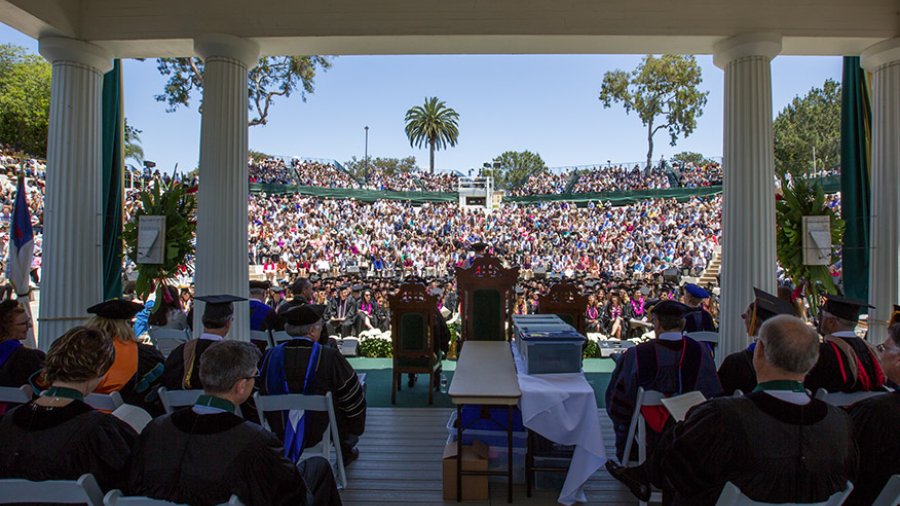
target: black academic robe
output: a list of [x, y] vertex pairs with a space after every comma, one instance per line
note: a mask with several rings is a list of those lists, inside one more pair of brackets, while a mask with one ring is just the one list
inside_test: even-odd
[[[351, 335], [356, 325], [358, 313], [358, 303], [353, 296], [349, 296], [343, 301], [337, 298], [330, 299], [326, 307], [324, 315], [329, 335], [340, 334], [343, 338]], [[344, 318], [338, 323], [333, 323], [331, 318]]]
[[[347, 360], [337, 349], [327, 346], [322, 346], [316, 371], [316, 383], [313, 395], [323, 395], [328, 392], [332, 393], [339, 434], [345, 441], [362, 435], [365, 429], [366, 403], [364, 393], [354, 370]], [[295, 339], [285, 343], [285, 366], [289, 392], [302, 392], [305, 373], [308, 365], [312, 347], [312, 342], [305, 339]], [[319, 443], [328, 424], [328, 414], [323, 412], [312, 412], [305, 416], [309, 416], [304, 437], [304, 447], [310, 447]], [[261, 376], [257, 384], [262, 395], [267, 395], [267, 370], [271, 352], [264, 359], [260, 372]], [[283, 439], [284, 429], [281, 415], [267, 416], [271, 428]]]
[[900, 416], [900, 390], [856, 403], [850, 410], [850, 415], [853, 421], [854, 432], [859, 451], [860, 470], [851, 495], [844, 504], [854, 506], [868, 506], [873, 502], [892, 475], [900, 473]]
[[[826, 341], [819, 346], [819, 358], [816, 364], [806, 377], [804, 384], [807, 389], [814, 393], [821, 387], [831, 392], [851, 392], [877, 390], [881, 389], [884, 383], [884, 375], [879, 362], [874, 353], [864, 341], [857, 337], [844, 337], [831, 335], [829, 339], [840, 340], [852, 351], [850, 355], [844, 352], [838, 344]], [[854, 376], [852, 367], [855, 363], [857, 370]]]
[[282, 444], [275, 436], [258, 425], [227, 412], [203, 415], [195, 414], [191, 408], [185, 408], [154, 420], [143, 431], [136, 447], [128, 475], [127, 494], [144, 496], [197, 506], [214, 505], [227, 502], [232, 494], [236, 494], [245, 506], [289, 505], [306, 505], [306, 485], [297, 467], [283, 457]]
[[29, 383], [29, 379], [36, 372], [42, 369], [45, 361], [45, 353], [39, 350], [20, 346], [14, 351], [0, 368], [0, 386], [11, 387], [18, 387]]
[[122, 487], [127, 466], [137, 435], [131, 427], [114, 416], [95, 411], [82, 401], [74, 400], [64, 407], [50, 409], [31, 403], [20, 406], [6, 414], [0, 421], [0, 478], [22, 478], [34, 481], [55, 480], [76, 480], [83, 474], [92, 473], [103, 490]]
[[123, 401], [127, 404], [135, 405], [145, 410], [153, 416], [161, 415], [164, 411], [158, 397], [157, 391], [163, 380], [165, 358], [154, 346], [138, 343], [138, 366], [137, 371], [131, 379], [120, 391]]
[[711, 400], [690, 410], [685, 420], [663, 434], [650, 460], [651, 472], [655, 482], [675, 490], [674, 504], [698, 506], [715, 504], [726, 482], [731, 481], [746, 495], [756, 501], [771, 503], [798, 502], [819, 502], [846, 488], [846, 483], [855, 476], [857, 469], [857, 452], [849, 416], [840, 409], [815, 399], [803, 406], [782, 401], [764, 392], [758, 392], [737, 398], [729, 397]]
[[[207, 348], [218, 341], [206, 339], [194, 339], [175, 348], [166, 359], [162, 384], [169, 390], [203, 389], [199, 376], [199, 361], [202, 354]], [[184, 353], [187, 348], [188, 354], [187, 360]]]
[[714, 322], [711, 315], [706, 310], [701, 307], [699, 307], [690, 312], [685, 315], [685, 323], [684, 332], [687, 333], [702, 331], [716, 332], [716, 330]]
[[757, 383], [755, 370], [753, 364], [753, 352], [749, 349], [745, 349], [729, 355], [724, 359], [718, 371], [719, 378], [723, 391], [723, 395], [733, 395], [736, 390], [741, 390], [744, 394], [748, 394], [756, 387]]

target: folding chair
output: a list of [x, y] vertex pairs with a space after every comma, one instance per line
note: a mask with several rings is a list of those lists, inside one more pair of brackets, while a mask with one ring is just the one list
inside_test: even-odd
[[124, 402], [119, 392], [114, 391], [108, 394], [91, 393], [84, 398], [84, 402], [97, 410], [106, 411], [113, 411], [125, 403]]
[[[630, 424], [623, 456], [624, 461], [622, 465], [629, 467], [642, 464], [647, 459], [647, 424], [641, 412], [642, 407], [647, 407], [654, 406], [663, 407], [661, 400], [665, 397], [661, 392], [652, 390], [645, 390], [640, 386], [638, 389], [634, 410]], [[638, 461], [632, 461], [630, 457], [633, 445], [637, 436], [638, 448]], [[662, 493], [654, 488], [651, 497], [650, 502], [658, 502], [662, 501]], [[648, 502], [640, 501], [640, 506], [647, 506]]]
[[268, 332], [266, 331], [258, 331], [250, 330], [250, 338], [251, 342], [261, 342], [265, 343], [269, 347], [273, 347], [273, 344]]
[[867, 391], [847, 393], [841, 392], [829, 393], [825, 388], [819, 388], [815, 394], [815, 398], [837, 407], [848, 407], [860, 401], [887, 393], [884, 391]]
[[148, 332], [154, 344], [163, 356], [167, 358], [172, 351], [180, 345], [188, 341], [191, 337], [188, 331], [175, 329], [161, 328], [151, 328]]
[[280, 412], [290, 410], [299, 410], [328, 413], [329, 423], [322, 436], [321, 442], [315, 446], [304, 450], [301, 460], [313, 454], [321, 447], [321, 455], [328, 461], [332, 445], [334, 448], [339, 490], [346, 488], [347, 480], [341, 448], [339, 434], [332, 399], [332, 393], [328, 392], [324, 395], [283, 394], [279, 395], [260, 395], [257, 391], [253, 395], [261, 425], [267, 429], [271, 430], [265, 416], [266, 412]]
[[[727, 482], [719, 498], [716, 503], [716, 506], [764, 506], [775, 505], [776, 503], [772, 503], [755, 501], [743, 494], [738, 487], [731, 482]], [[846, 489], [835, 493], [826, 501], [811, 503], [777, 503], [780, 506], [840, 506], [846, 499], [852, 491], [853, 487], [852, 483], [848, 481]]]
[[47, 503], [86, 504], [90, 506], [103, 506], [103, 493], [92, 474], [88, 473], [83, 475], [77, 480], [61, 480], [33, 481], [22, 479], [6, 479], [0, 480], [0, 504], [23, 503]]
[[32, 400], [33, 392], [29, 385], [23, 385], [19, 387], [0, 387], [0, 403], [24, 404]]
[[900, 502], [900, 474], [895, 474], [890, 478], [881, 492], [875, 500], [872, 506], [894, 506]]
[[[159, 397], [166, 413], [171, 414], [178, 408], [189, 406], [193, 405], [200, 396], [204, 393], [202, 389], [182, 390], [169, 390], [164, 387], [158, 387], [158, 393]], [[240, 406], [236, 406], [235, 414], [239, 416], [243, 417]]]
[[[103, 498], [103, 504], [106, 506], [186, 506], [181, 503], [178, 503], [141, 496], [124, 496], [120, 490], [116, 489], [107, 493]], [[220, 504], [220, 506], [243, 506], [243, 504], [236, 495], [232, 495], [228, 502]]]
[[685, 335], [698, 342], [705, 343], [709, 346], [710, 350], [712, 350], [714, 354], [716, 348], [719, 342], [719, 335], [717, 332], [705, 331], [698, 331], [694, 332], [690, 332]]

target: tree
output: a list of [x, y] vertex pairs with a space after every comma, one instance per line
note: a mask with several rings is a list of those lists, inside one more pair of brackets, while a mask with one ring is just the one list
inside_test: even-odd
[[[276, 97], [289, 97], [298, 89], [302, 100], [306, 101], [306, 95], [314, 93], [314, 80], [318, 70], [327, 71], [332, 65], [331, 57], [321, 56], [282, 56], [261, 58], [257, 66], [250, 70], [248, 76], [248, 88], [250, 108], [256, 116], [249, 120], [249, 126], [263, 125], [267, 124], [270, 107]], [[162, 58], [157, 60], [159, 73], [169, 78], [164, 88], [164, 93], [155, 96], [157, 101], [167, 102], [167, 112], [173, 112], [180, 106], [188, 107], [192, 92], [203, 89], [203, 76], [204, 64], [201, 58]]]
[[272, 156], [257, 150], [249, 149], [248, 152], [248, 157], [256, 163], [259, 163], [271, 158]]
[[18, 46], [5, 44], [0, 46], [0, 141], [13, 145], [17, 149], [38, 156], [46, 156], [49, 116], [52, 68], [41, 56], [27, 54], [26, 50]]
[[701, 92], [698, 87], [702, 82], [701, 69], [693, 56], [675, 55], [663, 55], [659, 57], [647, 54], [638, 67], [630, 73], [620, 70], [605, 72], [599, 99], [607, 109], [615, 102], [621, 102], [627, 114], [634, 110], [647, 130], [648, 151], [646, 159], [646, 169], [651, 168], [653, 151], [653, 138], [657, 131], [667, 129], [674, 147], [679, 134], [686, 138], [692, 133], [707, 101], [708, 92]]
[[688, 164], [692, 164], [696, 166], [705, 164], [708, 160], [701, 154], [696, 152], [684, 151], [677, 154], [673, 156], [673, 160], [680, 163], [684, 165]]
[[840, 161], [841, 84], [828, 78], [822, 88], [813, 88], [803, 97], [795, 97], [791, 103], [780, 112], [774, 123], [775, 170], [778, 175], [791, 174], [795, 176], [838, 166]]
[[139, 166], [143, 164], [144, 158], [144, 152], [141, 145], [140, 135], [143, 131], [130, 125], [126, 117], [124, 124], [124, 158], [134, 160]]
[[[404, 173], [414, 172], [418, 170], [414, 156], [410, 156], [402, 159], [394, 158], [384, 158], [378, 157], [369, 159], [369, 172], [376, 171], [388, 176]], [[364, 159], [360, 160], [353, 156], [349, 161], [345, 162], [344, 166], [349, 173], [355, 178], [359, 180], [364, 180], [366, 172], [366, 164]]]
[[448, 145], [452, 147], [456, 145], [459, 137], [458, 121], [459, 115], [455, 110], [447, 107], [444, 101], [439, 101], [437, 97], [426, 97], [424, 106], [415, 106], [408, 110], [405, 117], [406, 124], [405, 131], [413, 147], [421, 148], [426, 143], [429, 148], [430, 163], [429, 167], [430, 173], [434, 174], [434, 150], [446, 149]]
[[492, 175], [496, 188], [513, 189], [525, 184], [530, 177], [537, 175], [547, 170], [546, 164], [542, 159], [540, 155], [526, 150], [521, 152], [511, 151], [504, 152], [493, 160], [499, 165], [499, 167], [484, 170], [485, 175]]

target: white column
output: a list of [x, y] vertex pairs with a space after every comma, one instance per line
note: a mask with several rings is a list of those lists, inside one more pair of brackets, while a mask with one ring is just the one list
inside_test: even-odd
[[723, 166], [723, 226], [721, 289], [719, 360], [747, 345], [746, 333], [740, 315], [753, 298], [753, 286], [775, 294], [776, 287], [774, 150], [773, 141], [770, 61], [781, 51], [781, 36], [774, 34], [746, 34], [727, 39], [715, 45], [714, 64], [725, 71]]
[[880, 344], [886, 336], [886, 322], [892, 311], [892, 305], [900, 303], [900, 38], [895, 38], [875, 45], [863, 52], [861, 59], [862, 66], [872, 74], [871, 169], [871, 186], [869, 303], [877, 308], [869, 311], [869, 341]]
[[102, 122], [101, 99], [103, 74], [112, 68], [112, 53], [95, 45], [73, 39], [49, 37], [39, 40], [39, 53], [52, 64], [52, 76], [44, 215], [41, 300], [39, 312], [39, 347], [46, 351], [52, 342], [70, 328], [83, 322], [87, 317], [86, 308], [101, 301], [103, 297], [102, 268], [102, 235], [101, 214]]
[[[248, 216], [247, 212], [248, 182], [247, 160], [248, 148], [248, 69], [256, 65], [260, 51], [255, 43], [227, 35], [213, 34], [195, 38], [194, 51], [205, 60], [199, 170], [199, 184], [195, 290], [197, 295], [229, 294], [245, 297], [249, 296], [248, 253]], [[228, 338], [249, 341], [249, 307], [247, 302], [235, 303], [235, 318]], [[198, 302], [195, 317], [195, 335], [203, 328], [200, 322], [203, 304]]]

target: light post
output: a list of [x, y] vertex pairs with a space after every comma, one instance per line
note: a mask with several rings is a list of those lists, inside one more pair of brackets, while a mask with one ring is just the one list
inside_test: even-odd
[[364, 176], [367, 183], [369, 179], [369, 172], [368, 149], [368, 136], [369, 126], [364, 126], [365, 134], [365, 169]]

